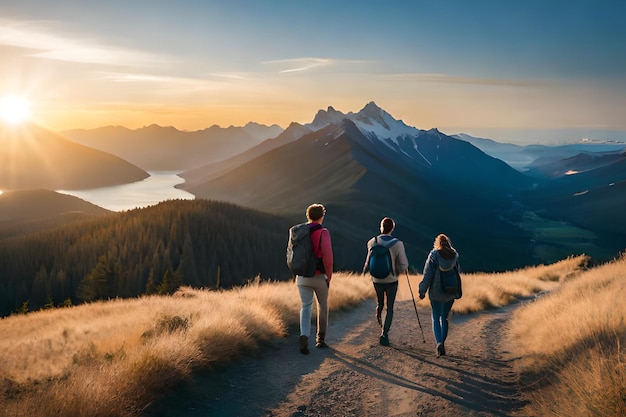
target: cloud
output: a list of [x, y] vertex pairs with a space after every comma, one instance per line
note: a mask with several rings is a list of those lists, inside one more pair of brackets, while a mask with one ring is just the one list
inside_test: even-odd
[[534, 80], [507, 79], [454, 76], [441, 73], [404, 73], [402, 74], [390, 74], [388, 77], [398, 81], [409, 82], [425, 82], [451, 84], [475, 85], [484, 86], [500, 86], [523, 87], [539, 87], [546, 83]]
[[26, 55], [40, 58], [71, 62], [102, 64], [107, 65], [142, 66], [146, 66], [168, 62], [169, 58], [159, 55], [146, 53], [142, 51], [102, 44], [95, 40], [91, 40], [81, 36], [63, 33], [56, 22], [50, 21], [20, 21], [4, 19], [0, 19], [0, 45], [12, 46], [37, 51], [28, 53]]
[[367, 64], [369, 61], [357, 60], [350, 60], [327, 58], [305, 57], [293, 58], [288, 59], [264, 61], [262, 64], [275, 66], [281, 68], [278, 72], [283, 73], [298, 72], [333, 66], [339, 66], [363, 64]]
[[263, 64], [280, 66], [285, 67], [289, 67], [278, 72], [285, 73], [309, 70], [318, 67], [327, 66], [332, 63], [332, 59], [318, 58], [294, 58], [292, 59], [288, 59], [267, 61], [263, 62]]

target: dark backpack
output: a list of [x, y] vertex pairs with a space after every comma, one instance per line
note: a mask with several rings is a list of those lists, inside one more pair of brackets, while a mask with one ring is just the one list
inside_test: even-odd
[[373, 277], [381, 279], [385, 278], [393, 273], [393, 264], [389, 248], [395, 244], [398, 240], [396, 237], [388, 241], [381, 241], [377, 235], [375, 238], [375, 242], [369, 250], [368, 270]]
[[437, 266], [431, 289], [431, 298], [432, 298], [438, 301], [449, 301], [455, 299], [460, 299], [462, 296], [462, 284], [460, 275], [458, 270], [458, 266], [455, 264], [452, 268], [445, 270]]
[[[293, 275], [299, 275], [305, 277], [313, 277], [318, 269], [323, 272], [324, 271], [321, 259], [316, 257], [313, 248], [311, 240], [311, 233], [316, 230], [322, 228], [319, 223], [309, 227], [308, 223], [302, 223], [294, 226], [289, 229], [289, 238], [286, 253], [287, 266], [288, 266]], [[321, 235], [319, 245], [321, 248]]]

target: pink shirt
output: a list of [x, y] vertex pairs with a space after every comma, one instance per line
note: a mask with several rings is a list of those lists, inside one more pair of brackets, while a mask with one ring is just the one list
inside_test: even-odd
[[[322, 258], [326, 275], [329, 279], [332, 278], [333, 266], [333, 254], [330, 234], [327, 228], [322, 228], [311, 232], [311, 238], [314, 252], [317, 258]], [[321, 273], [320, 271], [316, 271], [316, 275]], [[321, 238], [321, 246], [320, 243], [320, 236]]]

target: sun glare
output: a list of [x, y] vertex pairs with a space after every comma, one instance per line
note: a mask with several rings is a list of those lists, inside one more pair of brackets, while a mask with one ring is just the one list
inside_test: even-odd
[[31, 113], [31, 103], [26, 97], [10, 94], [3, 97], [0, 103], [0, 116], [6, 123], [13, 124], [18, 124], [29, 120]]

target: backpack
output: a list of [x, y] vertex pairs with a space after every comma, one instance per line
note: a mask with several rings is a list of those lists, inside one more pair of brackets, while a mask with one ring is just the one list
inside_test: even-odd
[[[310, 235], [314, 231], [323, 227], [318, 223], [310, 227], [307, 222], [292, 226], [289, 230], [289, 238], [286, 253], [287, 266], [288, 266], [293, 275], [299, 275], [305, 277], [313, 277], [318, 269], [324, 273], [323, 263], [320, 258], [316, 258], [313, 248]], [[321, 248], [321, 235], [319, 245]]]
[[395, 244], [398, 240], [396, 237], [388, 241], [379, 240], [378, 236], [375, 237], [375, 242], [369, 250], [368, 268], [370, 273], [374, 278], [383, 279], [393, 273], [393, 264], [389, 248]]
[[462, 296], [462, 286], [460, 274], [459, 274], [457, 265], [455, 264], [451, 269], [442, 269], [439, 265], [436, 269], [435, 274], [431, 288], [431, 298], [440, 301], [446, 302], [455, 299], [460, 299]]

